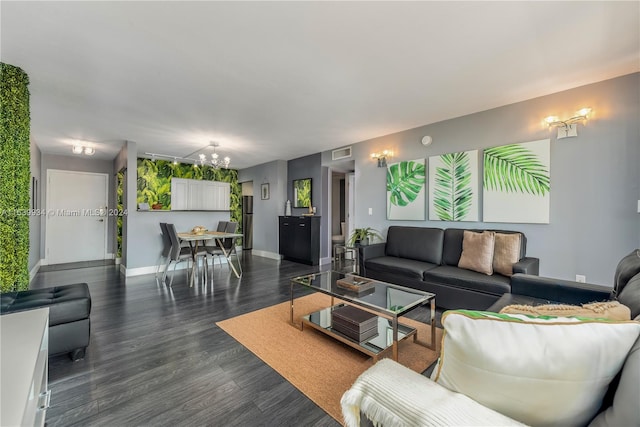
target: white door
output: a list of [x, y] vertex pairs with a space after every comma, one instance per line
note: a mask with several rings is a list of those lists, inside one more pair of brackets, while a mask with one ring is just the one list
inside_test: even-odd
[[47, 177], [46, 258], [48, 264], [54, 264], [83, 261], [107, 259], [107, 232], [108, 218], [107, 214], [108, 196], [108, 175], [104, 174], [55, 170], [47, 170]]

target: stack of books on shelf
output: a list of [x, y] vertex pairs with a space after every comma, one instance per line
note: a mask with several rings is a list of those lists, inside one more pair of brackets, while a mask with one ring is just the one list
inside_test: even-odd
[[361, 342], [368, 340], [378, 334], [378, 316], [353, 306], [345, 305], [332, 310], [332, 329], [356, 341]]

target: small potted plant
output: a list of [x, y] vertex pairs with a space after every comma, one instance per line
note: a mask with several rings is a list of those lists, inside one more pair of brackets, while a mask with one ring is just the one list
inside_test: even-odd
[[369, 244], [370, 240], [373, 240], [373, 238], [379, 238], [380, 240], [384, 240], [378, 231], [370, 227], [364, 228], [358, 228], [354, 229], [349, 239], [349, 245], [354, 246], [360, 245], [365, 246]]

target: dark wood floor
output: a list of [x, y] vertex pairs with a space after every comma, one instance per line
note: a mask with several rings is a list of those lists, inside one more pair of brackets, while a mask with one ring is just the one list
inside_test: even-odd
[[202, 425], [223, 426], [335, 426], [339, 424], [276, 372], [215, 325], [219, 321], [285, 301], [289, 298], [289, 278], [319, 269], [287, 261], [280, 262], [246, 254], [243, 261], [244, 275], [239, 280], [224, 267], [216, 265], [212, 284], [199, 284], [190, 289], [185, 271], [177, 271], [172, 288], [157, 283], [153, 274], [124, 279], [117, 266], [110, 265], [39, 272], [32, 283], [32, 288], [87, 281], [92, 296], [91, 341], [84, 361], [72, 362], [65, 355], [49, 358], [49, 378], [52, 397], [46, 420], [47, 426], [139, 426], [198, 426]]

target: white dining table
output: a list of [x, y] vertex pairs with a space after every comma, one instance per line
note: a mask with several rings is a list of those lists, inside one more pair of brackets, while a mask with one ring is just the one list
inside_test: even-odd
[[[236, 248], [235, 241], [238, 238], [243, 236], [242, 234], [213, 231], [208, 231], [202, 234], [199, 234], [191, 232], [182, 232], [178, 233], [178, 238], [182, 241], [188, 242], [191, 250], [193, 264], [190, 286], [193, 286], [194, 278], [196, 277], [197, 257], [199, 242], [203, 242], [209, 240], [215, 240], [237, 278], [241, 278], [242, 274], [242, 269]], [[234, 239], [230, 249], [224, 249], [223, 240], [229, 238]], [[234, 254], [237, 261], [237, 269], [234, 265], [231, 258]]]

